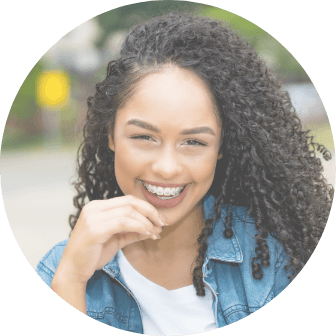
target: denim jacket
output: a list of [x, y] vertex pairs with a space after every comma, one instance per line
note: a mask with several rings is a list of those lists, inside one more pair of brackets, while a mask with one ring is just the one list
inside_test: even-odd
[[[288, 275], [284, 269], [286, 261], [286, 255], [282, 246], [278, 241], [269, 236], [267, 240], [269, 249], [270, 258], [268, 267], [263, 267], [263, 278], [259, 280], [254, 279], [252, 275], [251, 260], [255, 255], [256, 242], [255, 238], [256, 231], [253, 218], [247, 215], [246, 208], [236, 206], [233, 210], [232, 226], [234, 233], [232, 237], [228, 239], [223, 236], [224, 227], [223, 222], [227, 214], [225, 205], [222, 209], [222, 218], [215, 223], [213, 233], [208, 239], [208, 248], [203, 266], [203, 279], [205, 283], [213, 293], [213, 310], [217, 326], [222, 327], [242, 319], [265, 305], [283, 290], [289, 284]], [[117, 255], [111, 261], [100, 270], [96, 271], [87, 284], [86, 294], [87, 314], [94, 319], [123, 330], [139, 333], [143, 333], [141, 314], [141, 309], [136, 299], [126, 285], [119, 268]], [[49, 251], [38, 264], [36, 271], [44, 281], [50, 286], [55, 272], [67, 242], [67, 240], [58, 244]], [[205, 218], [214, 217], [213, 207], [214, 197], [206, 195], [203, 200]]]

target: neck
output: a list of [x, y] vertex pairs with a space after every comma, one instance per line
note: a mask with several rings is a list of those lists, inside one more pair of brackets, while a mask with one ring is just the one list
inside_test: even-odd
[[203, 207], [203, 203], [201, 201], [200, 204], [195, 207], [192, 212], [178, 222], [168, 226], [164, 227], [163, 231], [160, 233], [161, 239], [155, 240], [149, 239], [135, 243], [125, 247], [123, 251], [127, 253], [135, 249], [140, 250], [149, 256], [153, 255], [157, 258], [163, 257], [166, 258], [178, 254], [185, 250], [198, 250], [198, 245], [197, 240], [201, 232], [205, 225], [205, 219]]

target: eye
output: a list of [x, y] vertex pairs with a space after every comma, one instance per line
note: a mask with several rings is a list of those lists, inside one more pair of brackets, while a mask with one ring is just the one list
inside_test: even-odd
[[134, 135], [136, 136], [132, 136], [131, 139], [138, 139], [146, 141], [154, 140], [153, 139], [151, 136], [146, 135]]
[[186, 144], [190, 146], [207, 146], [206, 144], [200, 141], [193, 139], [189, 140], [188, 140], [184, 142]]

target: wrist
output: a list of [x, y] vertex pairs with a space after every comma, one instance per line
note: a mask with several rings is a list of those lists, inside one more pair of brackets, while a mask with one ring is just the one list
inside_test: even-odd
[[87, 281], [84, 281], [77, 277], [73, 275], [69, 274], [64, 274], [60, 272], [56, 272], [54, 276], [51, 285], [52, 290], [56, 287], [65, 286], [69, 288], [72, 287], [82, 288], [86, 289]]
[[74, 307], [85, 314], [87, 313], [86, 308], [86, 289], [87, 281], [78, 281], [77, 277], [71, 275], [56, 271], [51, 284], [51, 289], [58, 295]]
[[87, 280], [88, 282], [87, 278], [79, 275], [74, 274], [71, 272], [69, 272], [64, 269], [59, 267], [59, 269], [58, 267], [51, 283], [51, 288], [52, 290], [54, 286], [63, 286], [78, 287], [82, 287], [86, 288]]

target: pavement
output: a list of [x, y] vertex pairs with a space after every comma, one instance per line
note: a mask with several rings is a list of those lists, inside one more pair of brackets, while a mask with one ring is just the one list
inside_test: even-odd
[[72, 204], [72, 198], [74, 194], [69, 182], [75, 177], [75, 151], [41, 150], [37, 151], [6, 153], [2, 153], [1, 160], [1, 184], [6, 213], [14, 235], [22, 251], [33, 268], [36, 268], [38, 262], [55, 244], [69, 237], [70, 229], [68, 218], [75, 208]]

